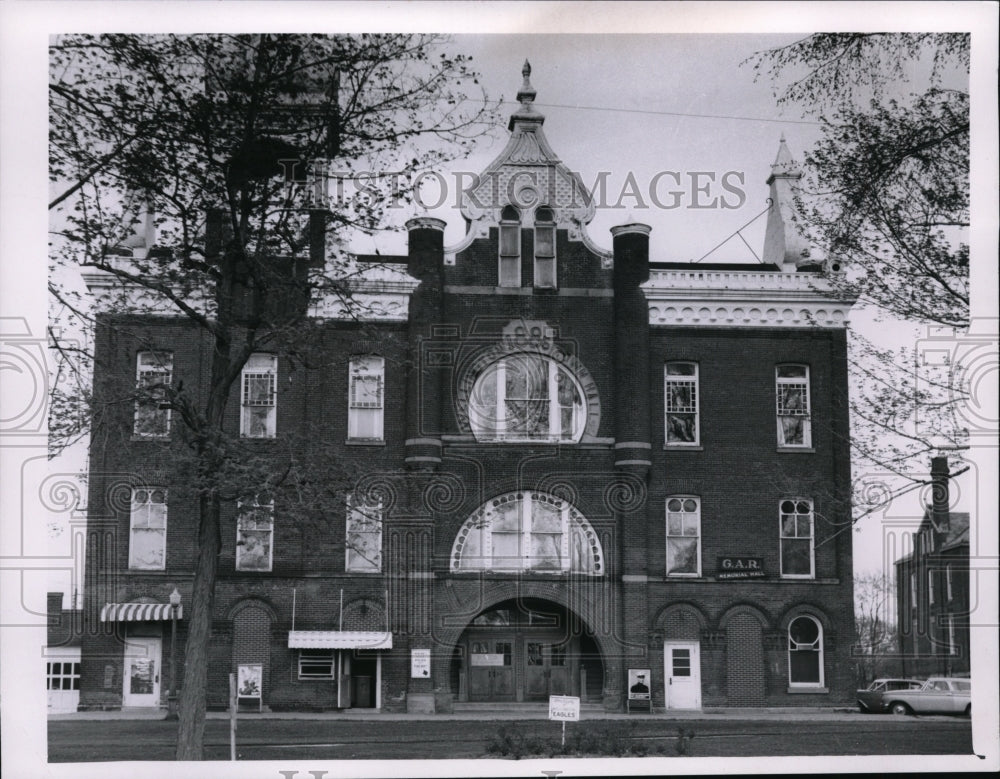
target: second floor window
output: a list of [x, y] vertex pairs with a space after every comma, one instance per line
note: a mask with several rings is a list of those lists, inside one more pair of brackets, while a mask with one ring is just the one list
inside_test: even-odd
[[350, 572], [377, 573], [381, 571], [382, 553], [382, 507], [380, 503], [369, 502], [365, 503], [352, 497], [348, 499], [347, 509], [346, 544], [346, 570]]
[[787, 499], [780, 502], [780, 557], [782, 577], [797, 578], [812, 578], [814, 574], [813, 515], [812, 501], [801, 499]]
[[166, 490], [159, 488], [144, 488], [133, 488], [131, 496], [129, 554], [129, 568], [148, 570], [163, 570], [165, 566], [167, 506]]
[[953, 598], [952, 568], [950, 563], [946, 565], [946, 599], [950, 602]]
[[927, 576], [928, 598], [929, 604], [933, 604], [935, 601], [934, 596], [933, 575], [933, 571], [929, 570], [927, 572]]
[[776, 367], [776, 394], [778, 445], [785, 447], [811, 447], [809, 368], [803, 365], [782, 365]]
[[701, 574], [700, 559], [700, 499], [693, 497], [677, 496], [667, 498], [667, 576], [697, 576]]
[[252, 502], [238, 504], [237, 516], [236, 569], [243, 571], [271, 571], [273, 556], [274, 502], [268, 498], [259, 498]]
[[550, 358], [531, 353], [509, 355], [488, 367], [477, 379], [470, 398], [470, 424], [478, 440], [525, 441], [577, 441], [581, 437], [586, 419], [583, 395], [576, 381], [566, 369]]
[[276, 401], [277, 357], [269, 354], [253, 354], [248, 359], [244, 367], [242, 374], [241, 436], [249, 438], [274, 438], [276, 429]]
[[499, 229], [499, 287], [519, 287], [521, 283], [520, 274], [521, 243], [520, 228], [520, 214], [514, 207], [508, 205], [502, 211]]
[[556, 288], [556, 229], [554, 212], [548, 207], [539, 207], [535, 214], [534, 245], [534, 286], [541, 288]]
[[352, 358], [349, 369], [349, 404], [348, 437], [352, 439], [379, 441], [383, 439], [384, 379], [384, 359], [380, 357], [369, 356]]
[[167, 390], [172, 381], [173, 354], [169, 352], [159, 351], [144, 351], [137, 354], [137, 391], [134, 424], [134, 435], [148, 438], [163, 438], [169, 435], [171, 412], [167, 405]]
[[665, 416], [665, 441], [668, 446], [694, 446], [699, 444], [700, 436], [698, 406], [698, 364], [690, 362], [670, 362], [665, 365], [664, 388]]

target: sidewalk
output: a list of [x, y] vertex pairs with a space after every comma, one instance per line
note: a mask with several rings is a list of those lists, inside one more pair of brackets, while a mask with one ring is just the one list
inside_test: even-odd
[[[874, 715], [862, 715], [856, 709], [845, 707], [778, 707], [772, 708], [708, 708], [700, 710], [685, 710], [659, 711], [651, 714], [592, 711], [581, 711], [581, 720], [657, 720], [668, 721], [713, 720], [832, 721], [857, 720], [862, 717], [874, 719]], [[519, 711], [508, 710], [494, 711], [469, 711], [440, 714], [394, 713], [358, 709], [342, 711], [310, 712], [240, 712], [239, 722], [265, 719], [284, 720], [311, 720], [352, 722], [361, 721], [450, 721], [548, 720], [548, 710], [541, 707]], [[165, 711], [126, 710], [122, 711], [93, 711], [48, 715], [49, 721], [127, 720], [164, 720]], [[207, 719], [229, 719], [229, 712], [212, 711], [207, 713]]]

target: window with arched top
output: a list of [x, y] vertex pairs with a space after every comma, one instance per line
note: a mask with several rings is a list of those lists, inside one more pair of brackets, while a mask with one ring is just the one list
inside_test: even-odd
[[556, 234], [555, 215], [551, 208], [543, 206], [537, 209], [535, 213], [534, 242], [534, 286], [541, 288], [556, 288]]
[[477, 440], [516, 442], [522, 441], [563, 442], [580, 440], [586, 421], [584, 394], [577, 380], [566, 367], [550, 357], [535, 353], [512, 353], [491, 364], [477, 377], [469, 399], [469, 422]]
[[788, 628], [788, 673], [789, 685], [793, 687], [822, 687], [824, 682], [823, 656], [824, 654], [822, 625], [814, 617], [803, 615], [792, 620]]
[[508, 205], [502, 209], [499, 230], [499, 287], [519, 287], [521, 283], [520, 276], [520, 229], [521, 217], [520, 213], [515, 207]]
[[487, 570], [498, 571], [569, 572], [598, 576], [604, 573], [603, 551], [598, 536], [586, 518], [566, 501], [546, 493], [524, 490], [497, 496], [478, 509], [461, 527], [452, 546], [451, 567], [452, 572]]

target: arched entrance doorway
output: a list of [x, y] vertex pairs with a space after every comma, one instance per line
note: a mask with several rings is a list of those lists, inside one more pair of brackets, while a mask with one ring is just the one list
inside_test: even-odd
[[557, 603], [537, 598], [505, 600], [481, 612], [472, 619], [457, 642], [451, 663], [452, 689], [458, 689], [458, 700], [465, 702], [515, 702], [546, 701], [550, 695], [577, 695], [585, 702], [598, 702], [602, 700], [604, 677], [603, 658], [591, 631], [578, 616]]

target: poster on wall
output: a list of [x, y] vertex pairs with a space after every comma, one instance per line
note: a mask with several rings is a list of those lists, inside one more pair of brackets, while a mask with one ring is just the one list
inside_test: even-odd
[[259, 706], [262, 705], [262, 664], [250, 664], [248, 665], [238, 665], [237, 686], [237, 695], [238, 699], [252, 699], [257, 701]]
[[650, 669], [628, 669], [628, 700], [650, 700], [650, 690], [649, 683], [651, 678]]
[[411, 649], [411, 678], [429, 678], [430, 674], [430, 660], [431, 654], [430, 649]]

